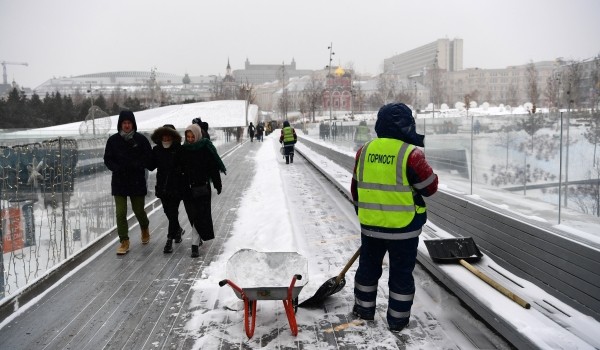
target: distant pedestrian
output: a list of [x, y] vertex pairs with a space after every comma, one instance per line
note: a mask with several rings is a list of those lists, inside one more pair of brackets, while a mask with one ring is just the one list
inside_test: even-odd
[[355, 150], [357, 150], [361, 148], [365, 143], [371, 139], [370, 131], [367, 125], [366, 121], [360, 121], [355, 131], [354, 136]]
[[257, 141], [262, 142], [263, 140], [264, 128], [264, 124], [261, 122], [259, 122], [256, 127], [256, 137]]
[[293, 163], [294, 151], [295, 144], [297, 141], [297, 137], [295, 129], [290, 126], [289, 121], [283, 121], [283, 127], [281, 131], [280, 140], [279, 138], [280, 143], [284, 145], [284, 155], [286, 160], [286, 164]]
[[409, 107], [401, 103], [391, 103], [380, 108], [375, 126], [377, 138], [366, 143], [356, 154], [354, 174], [351, 184], [351, 191], [361, 229], [361, 244], [359, 265], [355, 275], [353, 314], [365, 320], [373, 320], [375, 316], [378, 281], [382, 274], [383, 257], [388, 253], [389, 259], [389, 296], [387, 314], [387, 320], [390, 331], [399, 333], [409, 322], [415, 291], [413, 275], [421, 230], [427, 219], [425, 202], [423, 198], [434, 194], [437, 190], [438, 178], [426, 160], [423, 151], [417, 147], [424, 147], [424, 136], [416, 133], [415, 122]]
[[226, 169], [214, 146], [210, 140], [202, 137], [202, 131], [198, 125], [192, 124], [185, 129], [185, 141], [175, 163], [182, 173], [185, 192], [183, 197], [184, 205], [189, 221], [192, 227], [192, 251], [191, 256], [194, 258], [199, 257], [199, 247], [203, 241], [211, 240], [215, 238], [211, 212], [211, 191], [210, 184], [212, 183], [218, 194], [222, 191], [220, 172], [226, 174]]
[[255, 127], [251, 121], [248, 127], [248, 134], [250, 138], [251, 142], [253, 142], [253, 140], [255, 133]]
[[209, 127], [209, 124], [206, 122], [204, 122], [200, 119], [202, 118], [197, 117], [192, 120], [192, 123], [198, 125], [201, 129], [203, 138], [211, 139], [208, 131]]
[[132, 209], [138, 221], [141, 231], [141, 244], [146, 244], [150, 241], [149, 221], [144, 208], [145, 197], [147, 193], [146, 172], [152, 157], [152, 150], [148, 139], [141, 134], [137, 133], [137, 125], [133, 112], [124, 109], [119, 115], [117, 125], [118, 132], [107, 139], [104, 155], [104, 163], [112, 173], [111, 184], [111, 190], [115, 203], [117, 230], [121, 244], [117, 250], [117, 255], [124, 255], [129, 251], [130, 245], [128, 233], [129, 229], [127, 221], [127, 198], [129, 197]]
[[167, 238], [163, 253], [170, 253], [173, 251], [172, 244], [174, 240], [176, 244], [181, 242], [184, 231], [181, 227], [178, 218], [179, 214], [178, 210], [182, 199], [183, 192], [181, 187], [182, 177], [180, 173], [176, 168], [175, 161], [178, 153], [181, 149], [181, 136], [172, 124], [167, 124], [162, 127], [157, 128], [151, 136], [151, 140], [156, 144], [152, 149], [153, 155], [151, 164], [149, 170], [157, 169], [155, 193], [156, 197], [160, 199], [163, 207], [163, 210], [169, 222], [168, 227]]

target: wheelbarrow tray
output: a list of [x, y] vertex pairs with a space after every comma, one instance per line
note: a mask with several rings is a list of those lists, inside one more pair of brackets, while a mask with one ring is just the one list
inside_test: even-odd
[[432, 260], [437, 263], [455, 263], [462, 259], [470, 263], [473, 263], [479, 261], [483, 255], [478, 248], [472, 237], [459, 237], [455, 238], [443, 239], [423, 240]]
[[[302, 289], [308, 281], [307, 270], [308, 272], [308, 264], [306, 258], [295, 252], [259, 252], [252, 249], [241, 249], [231, 256], [227, 263], [226, 270], [227, 278], [237, 284], [243, 291], [246, 296], [249, 300], [284, 300], [288, 297], [287, 293], [292, 279], [295, 275], [301, 275], [302, 279], [297, 280], [292, 290], [292, 299], [297, 298]], [[235, 294], [238, 298], [243, 299], [241, 293], [234, 289]]]

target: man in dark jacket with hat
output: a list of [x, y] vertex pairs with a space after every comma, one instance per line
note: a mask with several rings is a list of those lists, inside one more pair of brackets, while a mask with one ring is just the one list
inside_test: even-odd
[[129, 242], [127, 216], [127, 197], [130, 198], [132, 209], [137, 219], [141, 229], [141, 238], [142, 244], [146, 244], [150, 241], [149, 221], [144, 209], [145, 196], [147, 193], [146, 172], [152, 157], [152, 152], [150, 144], [146, 137], [138, 133], [136, 121], [133, 112], [125, 110], [119, 114], [117, 128], [118, 132], [107, 139], [104, 156], [104, 162], [108, 169], [112, 171], [111, 191], [115, 201], [117, 229], [121, 244], [117, 250], [117, 255], [125, 255], [129, 250]]
[[422, 227], [427, 220], [426, 207], [423, 196], [427, 197], [437, 192], [438, 178], [426, 160], [423, 151], [415, 146], [424, 147], [424, 136], [416, 133], [415, 122], [409, 107], [402, 103], [391, 103], [380, 108], [375, 126], [377, 137], [367, 143], [357, 152], [351, 191], [361, 227], [361, 244], [359, 265], [355, 277], [355, 303], [353, 309], [354, 315], [366, 320], [374, 320], [378, 282], [382, 272], [382, 265], [385, 254], [389, 253], [389, 295], [387, 317], [389, 329], [393, 332], [399, 332], [408, 324], [415, 291], [414, 280], [412, 274], [416, 262], [417, 248]]
[[173, 253], [172, 242], [181, 243], [183, 235], [185, 231], [181, 228], [178, 218], [179, 214], [178, 210], [182, 199], [182, 177], [180, 173], [176, 168], [175, 160], [179, 151], [181, 150], [181, 136], [174, 127], [170, 123], [156, 129], [151, 136], [151, 140], [156, 144], [152, 150], [153, 157], [149, 170], [157, 169], [156, 180], [155, 194], [157, 198], [161, 199], [163, 210], [169, 222], [168, 227], [167, 240], [162, 253]]

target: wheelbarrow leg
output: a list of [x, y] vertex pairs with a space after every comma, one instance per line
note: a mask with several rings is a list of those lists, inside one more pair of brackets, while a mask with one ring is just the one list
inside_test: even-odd
[[249, 339], [253, 337], [254, 332], [255, 328], [256, 314], [257, 300], [252, 300], [244, 299], [244, 326], [246, 334]]
[[283, 300], [284, 309], [285, 309], [289, 324], [290, 324], [290, 328], [293, 336], [297, 336], [298, 332], [297, 322], [295, 317], [293, 291], [295, 284], [296, 280], [301, 280], [302, 276], [298, 274], [293, 277], [287, 292], [287, 299]]
[[[249, 339], [252, 338], [255, 328], [257, 300], [249, 300], [243, 290], [230, 280], [226, 279], [219, 282], [219, 286], [222, 287], [225, 285], [228, 285], [239, 293], [241, 297], [244, 302], [244, 328], [247, 335]], [[251, 318], [251, 324], [249, 323]]]

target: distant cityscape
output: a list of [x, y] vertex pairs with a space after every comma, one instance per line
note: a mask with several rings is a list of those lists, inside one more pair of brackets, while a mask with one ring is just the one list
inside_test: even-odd
[[[404, 101], [419, 110], [447, 107], [454, 108], [456, 103], [488, 103], [492, 105], [518, 106], [528, 102], [538, 107], [551, 108], [598, 108], [600, 89], [599, 74], [600, 56], [584, 61], [564, 61], [559, 58], [547, 61], [523, 63], [499, 69], [476, 68], [463, 68], [463, 39], [439, 39], [433, 42], [383, 60], [383, 73], [376, 76], [361, 76], [350, 67], [332, 66], [319, 70], [299, 69], [293, 57], [289, 64], [253, 64], [247, 58], [242, 69], [232, 69], [229, 61], [224, 62], [223, 74], [204, 76], [180, 75], [156, 71], [134, 71], [100, 72], [71, 77], [52, 78], [33, 89], [22, 89], [22, 93], [29, 97], [35, 94], [42, 97], [56, 93], [75, 96], [74, 100], [102, 95], [118, 103], [128, 97], [138, 98], [145, 108], [171, 104], [222, 99], [243, 99], [258, 106], [263, 113], [278, 115], [316, 113], [327, 111], [345, 115], [377, 109], [382, 104], [393, 101]], [[6, 67], [3, 62], [4, 80], [0, 88], [0, 96], [7, 96], [9, 91], [20, 88], [17, 82], [6, 82]]]

